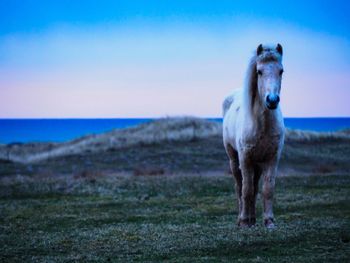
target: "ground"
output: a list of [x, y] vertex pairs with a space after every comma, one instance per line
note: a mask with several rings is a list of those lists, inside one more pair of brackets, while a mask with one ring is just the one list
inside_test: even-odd
[[[275, 208], [277, 228], [269, 231], [263, 227], [261, 216], [256, 227], [248, 229], [239, 229], [235, 224], [237, 213], [237, 207], [234, 201], [233, 180], [229, 175], [218, 174], [198, 175], [171, 175], [149, 176], [119, 175], [94, 175], [73, 178], [19, 178], [14, 182], [3, 182], [1, 186], [0, 215], [1, 226], [0, 243], [0, 262], [79, 262], [129, 261], [154, 262], [160, 261], [181, 262], [221, 261], [232, 262], [350, 262], [350, 177], [346, 175], [324, 175], [280, 177], [277, 182]], [[259, 201], [258, 211], [261, 215], [261, 206]]]
[[150, 262], [344, 262], [350, 262], [350, 141], [335, 140], [287, 142], [282, 156], [281, 165], [276, 187], [275, 203], [276, 229], [266, 230], [262, 223], [260, 195], [258, 203], [258, 224], [252, 228], [241, 229], [236, 226], [237, 210], [234, 191], [234, 181], [228, 170], [228, 162], [222, 146], [221, 137], [215, 137], [185, 142], [170, 142], [164, 145], [140, 145], [119, 150], [110, 149], [106, 152], [67, 156], [33, 164], [19, 164], [3, 160], [0, 164], [0, 262], [127, 262], [131, 261]]

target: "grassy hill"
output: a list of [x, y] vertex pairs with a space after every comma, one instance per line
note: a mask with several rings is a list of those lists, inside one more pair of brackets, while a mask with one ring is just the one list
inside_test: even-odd
[[322, 133], [288, 131], [276, 185], [275, 206], [277, 229], [268, 230], [263, 227], [261, 215], [262, 208], [260, 194], [258, 198], [258, 223], [254, 228], [241, 229], [236, 226], [237, 209], [234, 192], [234, 181], [228, 170], [228, 161], [222, 145], [220, 124], [192, 118], [179, 119], [166, 119], [128, 129], [111, 131], [105, 134], [88, 136], [65, 143], [41, 143], [0, 145], [0, 262], [225, 262], [350, 262], [350, 141], [348, 132]]
[[[75, 140], [63, 143], [35, 143], [8, 145], [0, 145], [0, 175], [23, 174], [30, 174], [65, 173], [72, 174], [86, 172], [118, 172], [125, 171], [145, 174], [150, 173], [162, 173], [228, 171], [228, 161], [222, 144], [221, 131], [221, 124], [196, 118], [167, 118], [127, 129], [117, 130], [102, 134], [86, 136]], [[350, 136], [349, 132], [322, 133], [287, 130], [286, 141], [281, 162], [281, 172], [289, 174], [304, 172], [321, 172], [325, 173], [350, 171]]]

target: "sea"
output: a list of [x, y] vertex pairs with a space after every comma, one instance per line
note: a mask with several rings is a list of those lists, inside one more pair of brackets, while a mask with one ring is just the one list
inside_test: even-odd
[[[120, 129], [134, 126], [154, 120], [149, 118], [115, 118], [111, 119], [0, 119], [0, 144], [36, 142], [62, 142], [74, 139], [89, 134], [97, 134], [116, 129]], [[319, 131], [322, 132], [336, 131], [350, 128], [350, 118], [285, 118], [284, 121], [287, 128], [303, 130]], [[222, 122], [222, 118], [206, 118], [209, 120], [217, 122]]]

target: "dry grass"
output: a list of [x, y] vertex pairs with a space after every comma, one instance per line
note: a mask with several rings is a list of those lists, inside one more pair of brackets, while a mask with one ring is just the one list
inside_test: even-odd
[[191, 141], [219, 134], [221, 130], [221, 124], [197, 118], [186, 117], [182, 118], [166, 118], [126, 129], [116, 130], [102, 134], [86, 136], [75, 140], [63, 143], [50, 144], [40, 143], [36, 143], [9, 145], [4, 145], [0, 146], [0, 159], [23, 163], [29, 163], [36, 162], [68, 155], [87, 153], [111, 150], [115, 150], [136, 145], [148, 145], [159, 144], [164, 142], [179, 141]]
[[[166, 118], [147, 123], [134, 127], [116, 130], [102, 134], [85, 136], [81, 138], [71, 141], [62, 143], [36, 143], [20, 144], [0, 145], [0, 160], [22, 163], [33, 163], [52, 159], [65, 156], [103, 152], [106, 151], [116, 151], [127, 147], [152, 145], [161, 144], [169, 142], [189, 142], [216, 136], [221, 136], [223, 126], [219, 123], [198, 118], [190, 117], [182, 117], [180, 118]], [[350, 131], [328, 132], [323, 133], [307, 131], [293, 130], [286, 129], [286, 142], [314, 142], [328, 140], [333, 140], [350, 142]]]
[[330, 140], [349, 141], [350, 143], [350, 130], [345, 130], [333, 132], [320, 132], [308, 131], [296, 130], [286, 129], [286, 140], [287, 142], [291, 141], [306, 142], [319, 141]]

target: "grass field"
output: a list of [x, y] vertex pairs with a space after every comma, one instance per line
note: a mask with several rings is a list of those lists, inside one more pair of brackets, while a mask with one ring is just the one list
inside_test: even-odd
[[[350, 140], [349, 131], [329, 134], [289, 131], [282, 155], [276, 189], [275, 202], [276, 229], [268, 230], [263, 227], [261, 215], [256, 227], [242, 230], [236, 226], [237, 210], [235, 199], [233, 178], [229, 175], [228, 162], [223, 146], [218, 125], [196, 119], [168, 119], [130, 129], [92, 136], [61, 144], [24, 144], [0, 145], [0, 262], [252, 262], [350, 262]], [[258, 203], [258, 216], [261, 214], [261, 199]], [[38, 160], [35, 154], [41, 151], [42, 155]]]
[[[237, 208], [234, 201], [233, 182], [231, 176], [222, 174], [194, 175], [187, 174], [177, 175], [148, 176], [88, 174], [82, 176], [68, 177], [64, 176], [52, 177], [21, 176], [11, 180], [3, 178], [0, 185], [1, 198], [0, 203], [0, 262], [7, 262], [107, 262], [111, 261], [176, 262], [224, 261], [229, 262], [350, 262], [350, 177], [346, 175], [324, 175], [280, 177], [277, 183], [275, 210], [278, 228], [269, 231], [262, 226], [261, 217], [257, 226], [250, 229], [240, 229], [235, 226]], [[261, 213], [260, 201], [257, 210]]]

